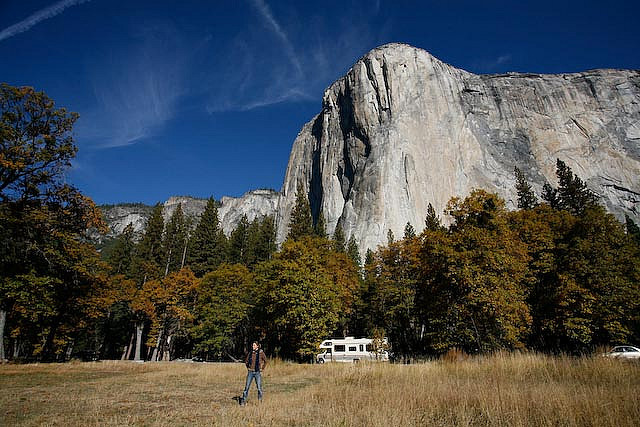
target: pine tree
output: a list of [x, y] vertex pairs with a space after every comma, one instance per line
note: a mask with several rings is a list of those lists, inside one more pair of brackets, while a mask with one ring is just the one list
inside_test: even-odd
[[393, 244], [395, 240], [394, 234], [391, 229], [388, 229], [387, 236], [387, 242], [389, 246]]
[[346, 238], [340, 222], [337, 223], [332, 240], [333, 241], [334, 249], [337, 252], [344, 253], [346, 249]]
[[129, 274], [131, 267], [135, 248], [133, 224], [129, 223], [118, 237], [107, 259], [108, 264], [110, 265], [114, 274]]
[[289, 226], [289, 232], [286, 239], [293, 240], [297, 240], [304, 236], [310, 236], [314, 234], [313, 224], [309, 202], [307, 196], [304, 191], [302, 185], [299, 185], [297, 190], [295, 206], [292, 211]]
[[558, 199], [558, 193], [556, 189], [552, 187], [548, 182], [543, 185], [543, 192], [541, 198], [552, 208], [557, 210], [559, 202]]
[[319, 237], [323, 238], [327, 238], [326, 226], [324, 214], [320, 211], [318, 218], [318, 220], [314, 226], [314, 234]]
[[347, 249], [346, 253], [353, 261], [356, 266], [360, 269], [362, 268], [362, 263], [357, 242], [354, 235], [352, 235], [349, 240], [347, 245]]
[[557, 159], [557, 165], [556, 173], [559, 182], [558, 193], [559, 208], [566, 210], [576, 215], [582, 215], [587, 208], [597, 205], [598, 199], [594, 192], [588, 189], [586, 185], [579, 177], [574, 175], [571, 169], [561, 160]]
[[531, 187], [527, 181], [524, 175], [518, 167], [514, 167], [514, 171], [516, 179], [516, 187], [518, 200], [517, 203], [518, 208], [528, 210], [533, 209], [537, 204], [537, 199]]
[[247, 265], [248, 265], [249, 247], [248, 237], [249, 227], [249, 223], [246, 215], [243, 216], [236, 227], [231, 233], [229, 239], [229, 246], [228, 259], [231, 264], [237, 263]]
[[416, 237], [416, 233], [414, 228], [411, 224], [410, 222], [407, 222], [404, 229], [404, 239], [410, 239]]
[[630, 215], [625, 214], [625, 222], [626, 232], [629, 237], [636, 243], [636, 245], [640, 246], [640, 227], [628, 216]]
[[201, 277], [206, 273], [214, 270], [225, 261], [227, 249], [226, 239], [219, 225], [218, 209], [217, 209], [214, 198], [210, 198], [190, 240], [188, 255], [188, 265], [197, 276]]
[[140, 285], [145, 277], [150, 273], [150, 269], [157, 272], [164, 263], [162, 240], [164, 227], [163, 212], [163, 206], [158, 202], [154, 207], [147, 223], [143, 237], [136, 247], [133, 263], [133, 272]]
[[171, 272], [175, 272], [181, 269], [184, 265], [188, 240], [188, 226], [182, 210], [181, 203], [173, 213], [167, 225], [164, 235], [163, 244], [165, 276]]
[[439, 217], [436, 213], [431, 203], [429, 203], [427, 211], [427, 215], [425, 221], [425, 226], [426, 230], [437, 231], [443, 228]]
[[259, 239], [257, 239], [256, 246], [253, 250], [256, 263], [263, 261], [269, 260], [276, 251], [277, 250], [276, 237], [276, 231], [275, 222], [273, 216], [265, 216], [259, 223], [258, 233]]

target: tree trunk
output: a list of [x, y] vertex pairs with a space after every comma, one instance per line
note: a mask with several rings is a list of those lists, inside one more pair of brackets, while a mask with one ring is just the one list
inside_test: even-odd
[[41, 360], [46, 361], [53, 361], [54, 359], [53, 347], [54, 343], [54, 338], [60, 323], [60, 320], [57, 316], [53, 321], [53, 323], [48, 333], [45, 341], [43, 347], [42, 353]]
[[170, 361], [171, 359], [171, 352], [172, 344], [171, 346], [172, 338], [172, 334], [168, 335], [168, 336], [166, 340], [166, 348], [163, 354], [162, 360], [165, 361]]
[[110, 324], [111, 324], [112, 314], [111, 310], [109, 310], [104, 330], [105, 329], [103, 337], [102, 342], [99, 348], [99, 355], [100, 359], [105, 359], [108, 354], [110, 334], [111, 329]]
[[13, 344], [14, 344], [13, 353], [13, 359], [15, 360], [19, 358], [22, 344], [19, 338], [17, 337], [16, 337]]
[[134, 360], [138, 361], [142, 361], [142, 335], [144, 326], [144, 322], [140, 321], [136, 323], [136, 349], [135, 356]]
[[121, 360], [129, 360], [131, 355], [131, 351], [133, 347], [134, 343], [135, 335], [135, 331], [133, 331], [131, 336], [129, 344], [125, 348], [122, 355]]
[[187, 246], [188, 241], [185, 239], [184, 249], [183, 251], [181, 263], [181, 269], [184, 268], [185, 263], [186, 259], [187, 249], [188, 244]]
[[169, 271], [169, 265], [170, 267], [172, 249], [170, 247], [167, 259], [165, 271], [164, 276], [165, 277], [168, 275]]
[[6, 312], [4, 309], [0, 309], [0, 363], [3, 363], [5, 359], [4, 340], [4, 331], [6, 320]]
[[66, 357], [64, 361], [67, 361], [71, 359], [71, 356], [73, 352], [74, 345], [74, 341], [70, 341], [72, 342], [68, 345], [66, 353]]
[[163, 337], [162, 328], [158, 333], [157, 342], [152, 354], [151, 361], [157, 361], [158, 359], [158, 355], [161, 344], [161, 341]]

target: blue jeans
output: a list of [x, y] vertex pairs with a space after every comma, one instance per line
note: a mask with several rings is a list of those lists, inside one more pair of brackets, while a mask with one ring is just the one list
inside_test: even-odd
[[262, 388], [261, 373], [258, 371], [248, 371], [246, 381], [246, 385], [242, 397], [243, 401], [247, 401], [248, 396], [250, 387], [252, 381], [255, 380], [257, 388], [258, 394], [258, 400], [262, 400], [263, 393]]

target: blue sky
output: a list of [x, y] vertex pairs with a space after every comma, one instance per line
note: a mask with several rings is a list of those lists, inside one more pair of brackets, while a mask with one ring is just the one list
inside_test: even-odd
[[79, 153], [67, 179], [98, 203], [135, 202], [156, 203], [176, 194], [204, 197], [238, 196], [254, 188], [280, 189], [292, 144], [301, 126], [320, 111], [323, 90], [343, 74], [360, 57], [375, 46], [390, 42], [404, 42], [427, 50], [445, 62], [478, 74], [512, 71], [552, 73], [601, 68], [640, 68], [640, 2], [636, 1], [439, 1], [312, 1], [239, 0], [235, 1], [107, 0], [0, 0], [0, 81], [44, 90], [59, 105], [81, 114], [74, 131]]

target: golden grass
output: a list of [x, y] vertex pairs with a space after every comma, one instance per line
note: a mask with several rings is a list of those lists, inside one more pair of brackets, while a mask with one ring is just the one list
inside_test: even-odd
[[600, 358], [556, 358], [530, 354], [517, 355], [500, 354], [457, 362], [440, 361], [413, 365], [367, 364], [349, 365], [345, 364], [299, 365], [273, 360], [264, 376], [265, 398], [263, 404], [258, 404], [254, 385], [247, 407], [239, 407], [232, 397], [241, 393], [246, 371], [241, 364], [215, 364], [110, 362], [0, 366], [0, 426], [42, 426], [250, 426], [266, 425], [281, 426], [297, 425], [355, 426], [450, 425], [473, 426], [489, 425], [510, 426], [624, 426], [640, 425], [640, 363]]

